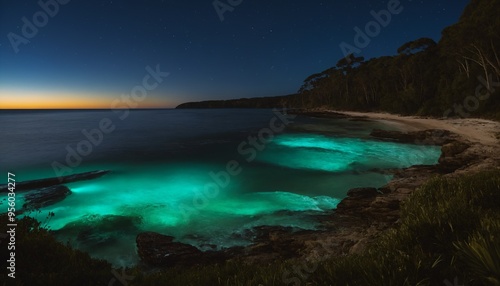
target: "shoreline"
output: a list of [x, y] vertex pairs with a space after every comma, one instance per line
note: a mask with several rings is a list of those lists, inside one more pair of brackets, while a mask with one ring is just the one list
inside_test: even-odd
[[344, 111], [328, 110], [325, 112], [330, 112], [345, 115], [349, 117], [353, 117], [364, 118], [376, 121], [391, 123], [392, 122], [405, 126], [404, 131], [421, 131], [431, 129], [437, 129], [446, 130], [455, 133], [472, 142], [476, 143], [480, 143], [484, 145], [497, 146], [500, 144], [500, 123], [492, 120], [473, 118], [462, 118], [458, 119], [450, 118], [444, 119], [419, 117], [415, 116], [407, 116], [385, 113], [366, 112]]

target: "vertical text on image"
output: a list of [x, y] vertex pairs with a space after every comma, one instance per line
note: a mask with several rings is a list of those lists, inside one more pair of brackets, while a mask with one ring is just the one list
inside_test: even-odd
[[16, 228], [17, 226], [15, 216], [15, 206], [16, 202], [15, 193], [15, 185], [16, 181], [15, 178], [15, 174], [9, 172], [7, 176], [8, 182], [8, 207], [7, 211], [8, 215], [7, 229], [7, 237], [9, 237], [7, 247], [9, 251], [9, 259], [7, 259], [8, 266], [7, 268], [9, 271], [8, 276], [11, 278], [15, 278], [15, 271], [16, 261], [15, 257], [16, 243]]

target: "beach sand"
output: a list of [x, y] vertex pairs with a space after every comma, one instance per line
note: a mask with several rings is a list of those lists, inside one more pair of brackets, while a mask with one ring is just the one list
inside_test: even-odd
[[396, 124], [400, 128], [406, 131], [416, 131], [430, 129], [443, 129], [457, 134], [472, 142], [476, 142], [485, 145], [500, 145], [500, 122], [482, 119], [472, 118], [445, 119], [427, 118], [412, 116], [403, 116], [385, 113], [373, 113], [342, 111], [331, 111], [333, 112], [356, 117], [363, 117], [374, 120], [381, 121], [391, 124]]

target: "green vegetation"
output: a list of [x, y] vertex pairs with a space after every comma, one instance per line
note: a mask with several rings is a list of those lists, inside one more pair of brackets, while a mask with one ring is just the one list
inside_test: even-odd
[[[439, 44], [430, 39], [424, 38], [404, 44], [399, 48], [397, 55], [371, 59], [366, 61], [361, 57], [350, 56], [339, 61], [336, 66], [307, 78], [298, 95], [291, 97], [288, 105], [293, 107], [312, 108], [322, 107], [338, 109], [386, 111], [390, 113], [466, 117], [472, 115], [476, 117], [483, 116], [500, 119], [500, 90], [497, 85], [500, 80], [500, 32], [500, 18], [496, 15], [500, 9], [500, 2], [496, 0], [473, 0], [466, 8], [458, 23], [447, 28], [442, 33], [442, 38]], [[480, 93], [476, 94], [476, 88], [482, 85]], [[491, 92], [490, 97], [486, 96], [488, 88]]]
[[[235, 261], [220, 265], [212, 265], [189, 268], [176, 267], [153, 273], [145, 273], [136, 268], [124, 273], [135, 277], [132, 285], [286, 285], [285, 281], [295, 285], [336, 285], [446, 285], [446, 279], [453, 286], [456, 278], [460, 285], [500, 285], [500, 169], [452, 179], [438, 177], [430, 181], [413, 194], [402, 206], [402, 215], [398, 226], [377, 239], [363, 254], [332, 258], [302, 269], [316, 269], [309, 273], [305, 271], [299, 272], [293, 270], [305, 262], [292, 260], [265, 265], [248, 265]], [[18, 272], [17, 285], [107, 285], [112, 278], [110, 265], [102, 261], [91, 259], [87, 255], [56, 242], [50, 233], [30, 218], [19, 220], [17, 248]], [[3, 246], [1, 256], [6, 257], [6, 250]]]
[[[15, 234], [16, 241], [15, 242], [16, 274], [14, 279], [7, 277], [8, 271], [6, 270], [7, 264], [6, 259], [8, 259], [11, 251], [7, 247], [8, 239], [1, 238], [0, 249], [0, 256], [2, 260], [1, 266], [3, 270], [0, 274], [0, 285], [23, 285], [27, 286], [42, 285], [83, 285], [87, 286], [104, 285], [108, 285], [109, 281], [114, 277], [111, 271], [111, 266], [108, 262], [100, 260], [92, 259], [88, 254], [74, 249], [57, 241], [48, 229], [43, 227], [41, 223], [29, 217], [25, 217], [17, 222], [17, 226]], [[8, 219], [7, 214], [0, 215], [0, 233], [5, 233], [10, 229], [6, 226]]]
[[183, 108], [240, 107], [261, 107], [320, 108], [341, 110], [382, 111], [407, 115], [415, 115], [445, 117], [485, 117], [500, 120], [500, 32], [500, 19], [497, 14], [500, 9], [500, 0], [472, 0], [463, 13], [458, 23], [444, 29], [439, 43], [435, 43], [432, 39], [423, 38], [405, 43], [397, 50], [397, 54], [366, 60], [360, 55], [349, 55], [339, 60], [335, 66], [306, 78], [298, 94], [267, 101], [263, 98], [228, 101], [215, 101], [180, 105]]

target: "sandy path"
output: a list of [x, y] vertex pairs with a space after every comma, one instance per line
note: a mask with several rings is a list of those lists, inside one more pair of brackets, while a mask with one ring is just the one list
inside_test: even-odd
[[383, 113], [370, 113], [343, 111], [335, 111], [333, 112], [344, 114], [351, 116], [361, 116], [376, 120], [387, 121], [402, 125], [402, 126], [406, 125], [406, 130], [410, 131], [430, 129], [444, 129], [456, 133], [473, 142], [478, 142], [487, 145], [500, 145], [500, 140], [496, 137], [500, 138], [500, 122], [488, 120], [472, 118], [454, 119], [444, 119], [424, 118], [412, 116], [405, 116]]

